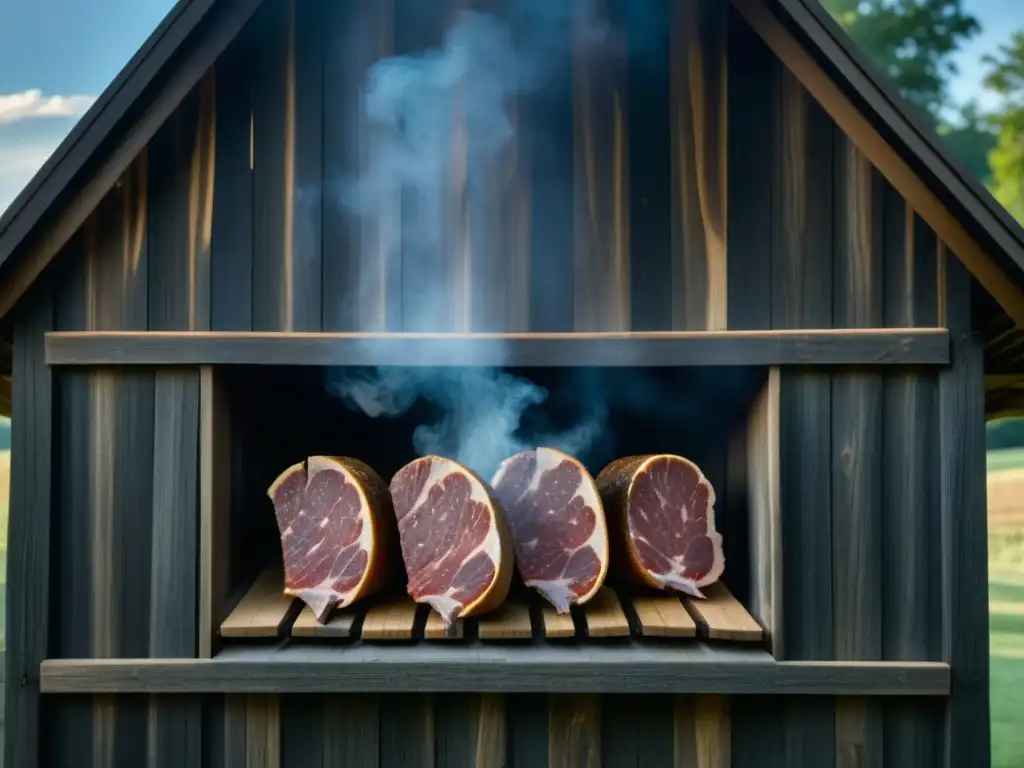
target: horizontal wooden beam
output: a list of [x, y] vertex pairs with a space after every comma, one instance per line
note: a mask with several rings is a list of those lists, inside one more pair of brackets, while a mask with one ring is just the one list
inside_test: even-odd
[[43, 661], [39, 681], [42, 693], [327, 693], [350, 692], [482, 692], [605, 693], [788, 694], [890, 696], [944, 696], [950, 693], [950, 668], [942, 662], [777, 662], [764, 650], [733, 646], [717, 647], [695, 642], [686, 647], [649, 645], [632, 642], [611, 647], [525, 646], [430, 644], [384, 648], [378, 645], [357, 645], [346, 648], [296, 645], [275, 649], [255, 647], [226, 649], [212, 659], [76, 659]]
[[948, 365], [950, 358], [948, 332], [944, 329], [906, 329], [543, 334], [394, 334], [163, 332], [57, 332], [46, 335], [47, 362], [52, 365], [93, 366], [118, 365], [192, 365], [439, 366], [529, 366], [547, 367], [855, 365], [899, 364]]

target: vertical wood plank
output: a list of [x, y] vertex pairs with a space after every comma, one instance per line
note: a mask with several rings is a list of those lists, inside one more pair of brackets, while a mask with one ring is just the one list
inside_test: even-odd
[[608, 2], [590, 4], [572, 4], [573, 93], [574, 267], [574, 328], [578, 331], [622, 331], [630, 329], [630, 297], [629, 232], [630, 220], [626, 70], [624, 45], [596, 45], [591, 40], [593, 24], [609, 24], [609, 34], [618, 39], [622, 32], [611, 16]]
[[[817, 660], [833, 658], [832, 499], [832, 386], [829, 373], [783, 370], [780, 383], [780, 479], [784, 609], [783, 614], [784, 658]], [[789, 72], [780, 68], [776, 79], [773, 182], [776, 196], [772, 205], [771, 311], [773, 328], [827, 328], [832, 326], [833, 266], [833, 125]], [[773, 747], [784, 749], [784, 756], [771, 756], [785, 764], [830, 766], [834, 759], [834, 720], [831, 700], [816, 708], [803, 707], [798, 700], [788, 700], [782, 708], [782, 739], [770, 741]], [[738, 707], [736, 730], [754, 727], [744, 719], [750, 710]]]
[[[777, 696], [737, 696], [732, 699], [732, 714], [731, 763], [736, 768], [817, 768], [831, 763], [831, 757], [826, 761], [802, 760], [799, 752], [790, 741], [790, 734], [798, 736], [797, 747], [804, 742], [803, 738], [810, 730], [796, 731], [788, 724], [795, 719], [790, 704], [781, 707]], [[822, 754], [816, 743], [811, 742], [811, 754]], [[833, 708], [829, 704], [825, 711], [830, 722]], [[808, 726], [813, 720], [798, 721]], [[831, 730], [827, 745], [831, 751]]]
[[435, 697], [436, 765], [440, 767], [474, 766], [478, 768], [499, 768], [505, 764], [506, 750], [506, 726], [504, 698], [495, 694], [460, 695]]
[[199, 447], [200, 483], [199, 565], [198, 654], [200, 658], [211, 658], [216, 647], [217, 629], [227, 614], [231, 571], [231, 430], [229, 408], [223, 375], [208, 365], [200, 370], [200, 428]]
[[253, 329], [268, 331], [316, 331], [321, 329], [321, 230], [322, 84], [322, 23], [314, 19], [320, 4], [290, 0], [272, 0], [257, 10], [258, 40], [262, 50], [257, 60], [253, 100]]
[[281, 726], [280, 697], [276, 695], [248, 694], [246, 700], [246, 718], [245, 737], [246, 741], [245, 768], [281, 768]]
[[379, 717], [381, 738], [380, 747], [380, 768], [432, 768], [435, 764], [435, 716], [433, 697], [429, 695], [392, 695], [379, 697]]
[[373, 696], [350, 696], [327, 696], [324, 711], [323, 768], [377, 768], [380, 746], [378, 700]]
[[629, 179], [628, 198], [636, 203], [630, 208], [629, 247], [631, 330], [657, 331], [670, 329], [672, 321], [673, 269], [673, 243], [670, 236], [674, 219], [673, 166], [665, 160], [672, 156], [672, 30], [670, 22], [676, 3], [650, 5], [643, 13], [627, 12], [622, 23], [626, 41], [627, 71], [626, 95], [630, 127], [628, 135]]
[[731, 732], [729, 714], [729, 698], [719, 695], [702, 695], [696, 697], [695, 709], [696, 713], [695, 725], [697, 764], [698, 768], [731, 768]]
[[530, 694], [510, 694], [506, 698], [507, 734], [507, 765], [511, 768], [529, 768], [544, 760], [549, 752], [549, 736], [547, 699], [544, 695]]
[[745, 457], [749, 474], [748, 494], [750, 558], [749, 606], [765, 629], [772, 653], [778, 658], [784, 658], [782, 534], [781, 523], [779, 465], [780, 461], [781, 373], [778, 368], [772, 368], [764, 389], [755, 403], [749, 422]]
[[727, 322], [727, 127], [727, 26], [728, 10], [726, 4], [686, 0], [673, 4], [672, 33], [672, 116], [673, 220], [673, 330], [724, 330]]
[[[834, 638], [836, 659], [880, 660], [882, 648], [882, 519], [882, 381], [879, 373], [846, 372], [833, 376], [833, 448], [832, 491]], [[881, 255], [882, 251], [881, 179], [871, 165], [845, 136], [839, 135], [836, 147], [836, 204], [835, 323], [842, 327], [873, 327], [881, 323], [883, 292]], [[882, 761], [882, 720], [879, 704], [851, 697], [836, 703], [836, 766], [876, 765]]]
[[209, 330], [211, 326], [211, 272], [212, 226], [216, 174], [216, 73], [210, 70], [197, 87], [197, 116], [194, 135], [191, 141], [188, 171], [188, 246], [187, 259], [189, 279], [188, 329]]
[[601, 726], [600, 697], [592, 694], [550, 695], [548, 699], [549, 734], [548, 747], [548, 768], [601, 768]]
[[674, 737], [673, 698], [664, 696], [616, 694], [601, 696], [601, 764], [605, 766], [649, 766], [653, 768], [674, 768]]
[[245, 695], [230, 695], [225, 697], [224, 706], [224, 715], [223, 764], [224, 768], [248, 768], [247, 757], [248, 731], [247, 725], [248, 699]]
[[289, 695], [284, 698], [281, 708], [281, 768], [322, 768], [324, 762], [327, 733], [323, 716], [325, 696], [308, 695]]
[[971, 277], [957, 257], [943, 249], [940, 253], [940, 305], [944, 314], [940, 319], [951, 330], [953, 365], [939, 373], [938, 414], [939, 433], [940, 523], [942, 534], [942, 559], [943, 659], [952, 666], [951, 692], [946, 709], [942, 765], [990, 764], [988, 603], [985, 599], [987, 580], [987, 550], [983, 360], [981, 344], [971, 325]]
[[215, 179], [211, 228], [210, 277], [211, 329], [238, 331], [251, 329], [252, 311], [253, 223], [251, 120], [252, 116], [252, 49], [249, 45], [256, 19], [250, 22], [215, 64]]
[[10, 766], [40, 764], [40, 737], [45, 738], [53, 723], [40, 732], [40, 723], [50, 720], [41, 709], [38, 682], [39, 663], [49, 655], [51, 490], [53, 437], [53, 386], [51, 370], [45, 363], [44, 334], [54, 328], [54, 308], [49, 277], [42, 278], [18, 308], [13, 328], [10, 510], [8, 525], [7, 599], [6, 616], [6, 666], [4, 742], [4, 764]]
[[[91, 653], [92, 622], [89, 573], [91, 550], [82, 544], [89, 540], [89, 497], [90, 373], [83, 370], [68, 370], [55, 373], [55, 471], [63, 481], [53, 485], [55, 518], [51, 536], [52, 550], [51, 572], [54, 585], [51, 597], [51, 654], [56, 657], [88, 657]], [[53, 728], [65, 737], [45, 743], [50, 763], [58, 768], [90, 768], [92, 755], [92, 697], [65, 697], [53, 701], [50, 707]], [[80, 330], [88, 327], [86, 291], [88, 269], [84, 234], [79, 231], [66, 248], [55, 274], [54, 297], [55, 325], [57, 330]], [[7, 696], [16, 691], [8, 686]]]
[[[883, 584], [882, 654], [885, 659], [928, 660], [941, 658], [941, 533], [933, 518], [940, 496], [938, 490], [937, 377], [910, 372], [887, 372], [884, 387], [883, 482]], [[904, 327], [938, 324], [937, 293], [937, 241], [935, 235], [888, 184], [884, 190], [885, 325]], [[911, 766], [934, 765], [937, 755], [933, 737], [938, 727], [934, 708], [921, 700], [896, 700], [884, 703], [884, 763]]]
[[323, 21], [327, 33], [323, 79], [323, 156], [324, 192], [322, 296], [323, 327], [325, 331], [384, 331], [401, 329], [401, 299], [400, 202], [394, 189], [369, 191], [358, 183], [379, 158], [381, 132], [372, 130], [365, 111], [366, 81], [369, 66], [394, 52], [393, 0], [382, 0], [373, 4], [327, 2]]
[[[151, 572], [149, 547], [137, 543], [152, 540], [154, 379], [152, 373], [103, 370], [89, 374], [89, 430], [87, 458], [87, 527], [89, 610], [91, 614], [89, 655], [96, 658], [146, 656], [149, 648], [149, 621], [134, 621], [135, 616], [149, 616]], [[147, 329], [149, 284], [148, 155], [141, 156], [85, 224], [85, 284], [86, 327], [90, 330], [143, 330]], [[91, 744], [83, 744], [83, 752], [91, 747], [92, 761], [98, 766], [117, 761], [143, 762], [147, 753], [148, 698], [96, 696], [94, 700]]]
[[[195, 370], [182, 371], [157, 371], [155, 386], [154, 454], [151, 594], [150, 599], [149, 654], [151, 658], [195, 657], [197, 650], [197, 571], [198, 529], [199, 375]], [[202, 703], [200, 697], [152, 696], [150, 700], [148, 745], [150, 766], [201, 766]]]
[[772, 327], [771, 305], [773, 293], [763, 288], [772, 283], [773, 180], [774, 136], [777, 131], [774, 120], [777, 110], [776, 83], [781, 73], [781, 65], [759, 37], [730, 5], [728, 9], [727, 168], [727, 240], [730, 252], [727, 262], [728, 329], [764, 329]]
[[149, 298], [148, 317], [149, 327], [154, 330], [189, 330], [195, 307], [194, 295], [196, 262], [195, 243], [190, 226], [190, 217], [193, 150], [199, 124], [199, 91], [192, 91], [155, 135], [150, 146], [148, 213], [149, 267]]

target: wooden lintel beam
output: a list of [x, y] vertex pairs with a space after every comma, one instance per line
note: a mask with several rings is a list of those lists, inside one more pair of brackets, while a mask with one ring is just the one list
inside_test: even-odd
[[488, 334], [413, 334], [192, 332], [59, 332], [46, 335], [47, 363], [68, 366], [179, 365], [447, 366], [477, 367], [766, 366], [791, 365], [947, 365], [950, 360], [950, 337], [944, 328], [905, 328], [901, 329], [866, 329], [688, 332]]

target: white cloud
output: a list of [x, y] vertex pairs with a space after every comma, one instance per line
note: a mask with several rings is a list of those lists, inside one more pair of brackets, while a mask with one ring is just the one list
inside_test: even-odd
[[59, 139], [53, 143], [39, 143], [5, 145], [0, 142], [0, 215], [4, 211], [13, 199], [31, 179], [52, 153], [59, 143]]
[[95, 96], [79, 95], [62, 96], [58, 95], [44, 96], [40, 89], [31, 89], [20, 93], [0, 94], [0, 124], [7, 124], [34, 118], [77, 117], [83, 114], [95, 100]]

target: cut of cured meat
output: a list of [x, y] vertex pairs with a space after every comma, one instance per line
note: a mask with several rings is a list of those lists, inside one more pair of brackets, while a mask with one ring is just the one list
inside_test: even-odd
[[612, 564], [614, 574], [623, 579], [662, 589], [674, 589], [696, 597], [704, 597], [699, 588], [716, 582], [725, 568], [721, 536], [715, 529], [714, 513], [715, 493], [710, 483], [695, 463], [678, 456], [662, 454], [621, 458], [611, 463], [600, 472], [596, 481], [603, 501], [608, 521], [610, 539], [616, 556]]
[[372, 468], [353, 458], [315, 456], [284, 470], [267, 491], [274, 506], [281, 540], [285, 577], [284, 593], [297, 597], [310, 606], [318, 621], [324, 622], [332, 608], [346, 606], [383, 588], [390, 580], [397, 562], [397, 533], [387, 486]]
[[504, 512], [486, 484], [474, 473], [454, 461], [437, 456], [426, 456], [410, 463], [397, 472], [390, 484], [402, 553], [408, 576], [408, 592], [415, 601], [430, 604], [449, 626], [455, 619], [485, 613], [498, 607], [508, 594], [514, 563], [512, 544]]
[[533, 451], [525, 451], [506, 459], [498, 469], [491, 483], [495, 494], [506, 511], [512, 536], [517, 568], [525, 584], [536, 589], [561, 613], [568, 613], [571, 603], [584, 604], [602, 587], [607, 571], [609, 555], [608, 534], [602, 502], [594, 480], [580, 462], [570, 456], [549, 448], [540, 447]]

